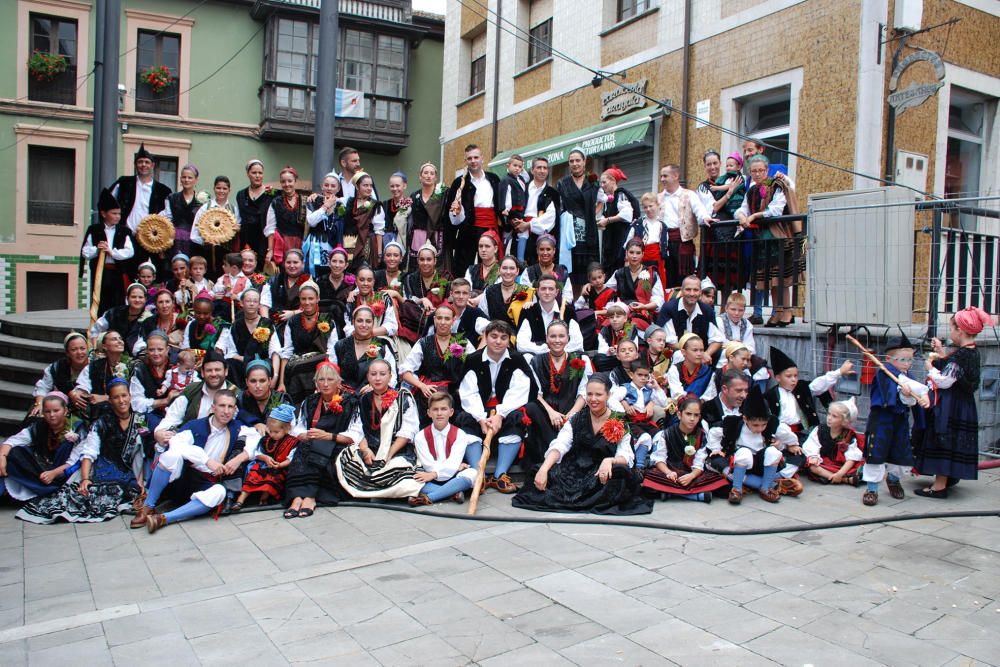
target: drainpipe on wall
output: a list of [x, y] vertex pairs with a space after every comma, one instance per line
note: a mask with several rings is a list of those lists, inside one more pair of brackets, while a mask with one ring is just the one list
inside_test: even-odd
[[681, 167], [681, 186], [687, 187], [686, 173], [688, 150], [688, 127], [689, 123], [686, 114], [689, 108], [689, 83], [691, 20], [691, 0], [685, 0], [684, 11], [682, 69], [682, 86], [681, 107], [682, 113], [679, 118], [681, 124], [680, 131], [680, 150], [679, 163]]
[[495, 49], [494, 76], [492, 120], [491, 141], [491, 145], [492, 157], [498, 154], [497, 142], [498, 140], [498, 117], [499, 95], [500, 69], [500, 50], [503, 0], [497, 0], [495, 28], [496, 32]]

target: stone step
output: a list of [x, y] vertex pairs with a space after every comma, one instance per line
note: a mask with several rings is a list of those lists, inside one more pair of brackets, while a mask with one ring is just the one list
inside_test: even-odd
[[12, 435], [20, 430], [25, 417], [25, 411], [21, 411], [4, 407], [0, 409], [0, 437], [4, 437]]
[[12, 336], [39, 341], [52, 342], [61, 344], [65, 336], [72, 330], [86, 332], [89, 324], [89, 316], [86, 311], [75, 310], [73, 311], [40, 311], [6, 315], [0, 318], [0, 333]]
[[4, 356], [0, 358], [0, 380], [17, 383], [33, 385], [42, 375], [47, 364], [42, 362], [32, 361], [14, 357]]
[[4, 381], [0, 380], [0, 405], [17, 410], [18, 409], [28, 410], [33, 402], [33, 398], [32, 393], [34, 389], [33, 385]]
[[0, 357], [12, 357], [18, 359], [36, 362], [51, 363], [64, 354], [62, 343], [40, 340], [35, 340], [17, 337], [6, 334], [0, 334]]

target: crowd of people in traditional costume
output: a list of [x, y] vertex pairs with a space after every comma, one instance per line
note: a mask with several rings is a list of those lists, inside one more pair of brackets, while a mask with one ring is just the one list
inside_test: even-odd
[[[95, 316], [89, 331], [68, 334], [64, 356], [44, 369], [24, 429], [0, 445], [0, 489], [20, 504], [17, 517], [36, 523], [101, 521], [131, 511], [131, 526], [152, 532], [198, 516], [274, 506], [288, 519], [309, 518], [318, 507], [359, 499], [401, 500], [415, 506], [465, 502], [472, 492], [510, 494], [513, 506], [529, 510], [629, 515], [651, 512], [657, 500], [741, 502], [749, 489], [769, 504], [800, 494], [809, 482], [863, 487], [862, 503], [875, 506], [883, 481], [893, 498], [904, 498], [903, 478], [912, 472], [933, 477], [916, 495], [945, 499], [956, 482], [977, 478], [977, 335], [994, 321], [981, 309], [968, 307], [950, 318], [950, 347], [934, 338], [925, 383], [910, 376], [916, 348], [903, 332], [890, 336], [872, 386], [866, 433], [861, 434], [855, 399], [833, 401], [835, 386], [856, 370], [849, 360], [807, 383], [790, 355], [773, 345], [766, 353], [755, 343], [755, 326], [789, 324], [794, 232], [754, 224], [786, 213], [795, 188], [786, 176], [768, 177], [767, 161], [751, 144], [746, 156], [705, 154], [708, 179], [694, 191], [682, 188], [677, 165], [663, 167], [661, 192], [633, 194], [623, 186], [628, 176], [615, 167], [590, 175], [582, 148], [569, 152], [569, 174], [551, 186], [547, 159], [511, 158], [504, 178], [484, 169], [481, 149], [466, 148], [464, 172], [448, 187], [433, 163], [420, 166], [418, 187], [407, 195], [407, 175], [393, 173], [381, 201], [356, 149], [340, 151], [340, 172], [327, 174], [318, 193], [300, 190], [293, 166], [278, 170], [278, 189], [265, 186], [265, 164], [255, 159], [246, 163], [247, 186], [232, 195], [229, 177], [215, 177], [211, 195], [197, 190], [200, 174], [193, 164], [182, 168], [178, 193], [153, 180], [153, 157], [141, 147], [135, 155], [135, 175], [118, 179], [97, 202], [101, 221], [87, 230], [80, 256], [93, 271]], [[718, 295], [692, 241], [721, 221], [736, 221], [713, 239], [732, 288]], [[774, 236], [765, 262], [739, 260], [748, 235]], [[150, 249], [150, 219], [173, 238], [169, 249]], [[762, 296], [769, 290], [773, 305], [770, 323], [761, 322]], [[231, 238], [220, 240], [218, 220], [229, 220]]]

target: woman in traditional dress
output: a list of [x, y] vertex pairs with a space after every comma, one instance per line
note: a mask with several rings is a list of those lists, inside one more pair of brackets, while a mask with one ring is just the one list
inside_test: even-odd
[[[254, 288], [248, 288], [241, 296], [242, 309], [238, 312], [232, 325], [223, 331], [215, 347], [225, 356], [229, 381], [239, 387], [245, 386], [245, 370], [250, 362], [257, 360], [268, 360], [272, 369], [279, 367], [280, 363], [281, 341], [272, 322], [260, 314], [260, 293]], [[277, 378], [272, 378], [272, 387], [277, 386]]]
[[547, 353], [535, 355], [529, 363], [539, 387], [538, 400], [525, 405], [529, 419], [528, 436], [525, 440], [525, 455], [531, 464], [541, 464], [545, 453], [545, 449], [553, 440], [562, 426], [585, 406], [587, 378], [594, 372], [588, 358], [581, 353], [566, 353], [566, 347], [569, 341], [569, 327], [564, 321], [554, 319], [547, 327], [546, 336]]
[[975, 480], [978, 476], [979, 444], [980, 435], [975, 393], [980, 383], [980, 353], [976, 346], [976, 337], [987, 326], [994, 326], [993, 318], [981, 308], [970, 306], [955, 314], [950, 321], [950, 338], [954, 347], [949, 353], [938, 338], [932, 339], [932, 346], [937, 358], [926, 362], [929, 378], [937, 389], [937, 402], [927, 413], [925, 436], [916, 453], [916, 469], [923, 475], [935, 475], [931, 486], [915, 490], [915, 494], [929, 498], [941, 499], [948, 497], [948, 489], [962, 479]]
[[50, 494], [58, 489], [62, 479], [77, 469], [82, 450], [79, 437], [70, 418], [68, 397], [60, 391], [52, 391], [43, 399], [41, 420], [34, 420], [25, 428], [8, 438], [0, 446], [0, 496], [4, 489], [14, 500], [25, 501], [38, 496]]
[[[446, 191], [445, 185], [439, 182], [437, 169], [432, 163], [424, 163], [419, 170], [420, 188], [410, 194], [412, 200], [410, 233], [404, 244], [405, 270], [409, 271], [414, 268], [418, 252], [428, 241], [435, 248], [437, 257], [441, 257], [443, 252], [446, 259], [449, 255], [444, 248], [444, 230], [447, 223], [447, 212], [444, 206]], [[450, 266], [442, 266], [443, 271], [450, 272]]]
[[[724, 293], [742, 289], [749, 276], [749, 256], [742, 260], [744, 241], [735, 236], [740, 227], [732, 222], [736, 220], [746, 194], [746, 184], [742, 174], [743, 158], [737, 151], [726, 157], [726, 170], [722, 170], [721, 158], [716, 151], [707, 151], [704, 157], [707, 178], [698, 187], [696, 191], [704, 206], [719, 222], [731, 224], [713, 224], [711, 228], [712, 241], [706, 244], [706, 272]], [[741, 236], [748, 236], [745, 231]]]
[[384, 359], [371, 361], [367, 369], [367, 384], [372, 390], [362, 394], [347, 432], [353, 444], [340, 453], [336, 461], [338, 480], [347, 493], [354, 498], [408, 498], [420, 494], [423, 484], [414, 479], [416, 457], [411, 444], [418, 429], [418, 419], [416, 403], [408, 390], [395, 391], [389, 384], [396, 371]]
[[382, 203], [386, 218], [386, 225], [385, 234], [383, 238], [384, 244], [389, 242], [405, 240], [409, 235], [412, 218], [412, 199], [406, 195], [407, 179], [402, 171], [397, 171], [390, 176], [389, 185], [390, 198]]
[[710, 468], [706, 469], [707, 449], [707, 427], [701, 419], [701, 403], [696, 397], [686, 397], [679, 402], [677, 408], [678, 421], [654, 439], [654, 448], [650, 455], [650, 460], [653, 465], [646, 474], [643, 486], [660, 493], [663, 499], [676, 496], [686, 499], [710, 503], [714, 490], [728, 486], [728, 480]]
[[33, 392], [34, 403], [28, 417], [41, 417], [43, 402], [46, 395], [53, 391], [58, 391], [67, 395], [74, 389], [78, 377], [87, 366], [89, 362], [89, 349], [87, 339], [83, 334], [75, 331], [68, 333], [63, 342], [64, 356], [46, 367], [41, 378], [37, 381]]
[[143, 463], [147, 452], [151, 454], [153, 450], [152, 429], [146, 424], [145, 415], [132, 409], [128, 382], [120, 378], [114, 378], [107, 388], [111, 409], [100, 416], [94, 423], [80, 446], [80, 459], [79, 474], [74, 474], [56, 492], [33, 500], [18, 511], [17, 518], [34, 523], [48, 524], [63, 520], [69, 522], [101, 522], [115, 517], [123, 510], [133, 506], [134, 500], [140, 503], [143, 484]]
[[74, 408], [89, 421], [96, 415], [95, 407], [108, 401], [108, 396], [105, 392], [109, 382], [116, 376], [128, 380], [131, 375], [131, 361], [125, 351], [125, 343], [119, 332], [111, 330], [104, 334], [98, 346], [103, 350], [103, 355], [92, 359], [79, 375], [75, 386], [70, 396]]
[[135, 347], [135, 353], [140, 354], [148, 344], [149, 335], [156, 330], [167, 334], [170, 359], [174, 361], [181, 347], [187, 323], [187, 320], [178, 316], [174, 295], [168, 289], [159, 289], [156, 294], [153, 305], [153, 312], [152, 316], [142, 321], [140, 327], [140, 338]]
[[553, 275], [557, 281], [557, 286], [562, 296], [562, 303], [573, 305], [573, 290], [570, 281], [568, 267], [556, 263], [557, 242], [553, 236], [547, 233], [538, 236], [536, 242], [536, 253], [538, 262], [527, 267], [520, 276], [519, 282], [524, 285], [537, 288], [537, 281], [544, 275]]
[[362, 265], [376, 266], [382, 251], [382, 239], [385, 229], [385, 213], [381, 203], [374, 197], [372, 176], [359, 170], [352, 179], [356, 191], [355, 196], [348, 199], [345, 204], [344, 225], [344, 245], [348, 252], [351, 272], [355, 272]]
[[258, 260], [254, 270], [258, 270], [262, 268], [259, 261], [267, 252], [268, 243], [264, 233], [264, 229], [267, 212], [271, 204], [274, 193], [264, 186], [264, 164], [258, 159], [252, 159], [247, 163], [245, 168], [249, 183], [247, 187], [237, 192], [236, 197], [237, 208], [242, 222], [239, 236], [241, 244], [247, 246], [254, 251]]
[[535, 471], [532, 484], [525, 484], [513, 499], [513, 507], [541, 511], [568, 512], [590, 512], [598, 514], [629, 515], [651, 513], [652, 504], [638, 495], [643, 479], [632, 467], [633, 457], [630, 433], [621, 416], [612, 412], [608, 405], [610, 382], [602, 375], [594, 375], [588, 381], [586, 387], [587, 409], [579, 411], [562, 426], [556, 439], [548, 446], [544, 461]]
[[466, 271], [465, 278], [471, 284], [473, 297], [470, 302], [474, 306], [480, 303], [482, 293], [491, 285], [495, 284], [499, 278], [499, 261], [502, 257], [502, 244], [498, 232], [494, 230], [488, 230], [483, 233], [478, 242], [478, 262], [471, 265]]
[[273, 371], [269, 361], [258, 359], [248, 362], [246, 372], [245, 387], [239, 394], [237, 401], [238, 412], [237, 417], [243, 424], [254, 427], [263, 438], [267, 435], [266, 428], [266, 421], [272, 410], [282, 404], [293, 405], [290, 397], [284, 392], [272, 389], [272, 381]]
[[173, 193], [167, 197], [162, 215], [173, 223], [175, 234], [173, 249], [174, 253], [182, 253], [188, 256], [199, 254], [201, 250], [192, 248], [190, 240], [194, 224], [195, 216], [202, 205], [207, 204], [207, 195], [197, 193], [195, 189], [199, 176], [199, 170], [192, 164], [187, 164], [181, 170], [179, 177], [181, 190]]
[[171, 275], [163, 284], [163, 288], [172, 294], [180, 289], [190, 278], [190, 258], [187, 254], [181, 253], [176, 253], [171, 260], [170, 266], [171, 270]]
[[301, 250], [304, 236], [308, 228], [306, 199], [297, 192], [296, 187], [298, 173], [292, 166], [285, 166], [279, 174], [280, 195], [274, 198], [268, 208], [264, 231], [268, 245], [264, 263], [272, 261], [281, 264], [285, 255], [291, 249]]
[[294, 249], [285, 253], [282, 269], [267, 282], [261, 291], [261, 312], [264, 317], [269, 317], [282, 332], [287, 320], [301, 313], [299, 302], [299, 287], [311, 278], [304, 271], [304, 257], [301, 250]]
[[636, 197], [629, 191], [619, 185], [628, 178], [621, 169], [613, 166], [604, 171], [600, 178], [601, 191], [598, 195], [598, 203], [603, 202], [603, 211], [597, 215], [596, 223], [599, 230], [603, 230], [603, 237], [601, 242], [603, 266], [612, 272], [622, 266], [621, 249], [625, 238], [634, 220], [643, 213]]
[[337, 330], [337, 337], [341, 339], [344, 335], [343, 327], [347, 319], [347, 299], [355, 288], [356, 280], [354, 276], [346, 273], [348, 262], [348, 253], [342, 246], [336, 246], [330, 253], [328, 262], [330, 270], [328, 275], [321, 278], [317, 281], [320, 289], [320, 312], [328, 313]]
[[[352, 310], [360, 306], [369, 306], [376, 317], [373, 333], [376, 337], [394, 337], [398, 330], [398, 321], [393, 300], [388, 294], [375, 289], [375, 272], [370, 268], [365, 266], [358, 269], [356, 276], [356, 289], [348, 298], [348, 307]], [[350, 335], [354, 328], [349, 322], [345, 324], [344, 331], [346, 335]]]
[[399, 367], [400, 379], [412, 386], [414, 396], [417, 402], [421, 428], [430, 423], [430, 418], [427, 414], [427, 401], [435, 392], [442, 391], [457, 397], [457, 390], [462, 378], [463, 363], [467, 354], [476, 350], [461, 334], [452, 334], [455, 312], [450, 304], [441, 304], [434, 310], [434, 332], [420, 339], [407, 356], [403, 356]]
[[313, 375], [316, 367], [326, 356], [329, 344], [335, 337], [331, 335], [333, 328], [328, 316], [319, 312], [319, 288], [314, 282], [308, 281], [299, 288], [299, 303], [301, 311], [298, 316], [288, 319], [282, 338], [283, 343], [280, 355], [281, 359], [278, 384], [278, 391], [287, 391], [294, 403], [301, 402], [311, 391], [310, 379]]
[[626, 265], [613, 273], [605, 286], [616, 291], [620, 300], [629, 306], [631, 321], [640, 332], [644, 332], [649, 325], [656, 319], [656, 315], [664, 304], [663, 286], [656, 271], [648, 268], [643, 264], [644, 250], [643, 240], [633, 237], [626, 243], [625, 250]]
[[404, 290], [403, 283], [405, 276], [401, 268], [404, 252], [403, 247], [399, 241], [391, 241], [385, 244], [383, 251], [383, 268], [374, 272], [375, 281], [374, 288], [391, 297], [398, 313], [399, 305], [405, 298], [403, 294]]
[[527, 287], [518, 283], [517, 279], [521, 272], [521, 268], [518, 261], [515, 257], [508, 255], [501, 260], [499, 272], [500, 282], [488, 286], [482, 296], [479, 306], [490, 320], [504, 320], [513, 327], [514, 331], [518, 330], [523, 309], [530, 304], [535, 290], [531, 287]]
[[[772, 315], [764, 326], [786, 326], [792, 322], [791, 296], [789, 288], [797, 271], [793, 241], [794, 229], [786, 223], [765, 224], [759, 231], [754, 231], [755, 239], [759, 239], [754, 245], [754, 273], [757, 291], [761, 292], [769, 287], [771, 293]], [[750, 175], [752, 180], [743, 203], [737, 214], [741, 229], [756, 229], [761, 227], [758, 220], [785, 215], [787, 203], [783, 180], [767, 178], [769, 163], [765, 155], [755, 155], [750, 160]]]
[[375, 319], [374, 313], [369, 306], [358, 306], [352, 316], [353, 332], [344, 338], [335, 342], [327, 348], [330, 362], [339, 365], [342, 383], [353, 391], [365, 393], [371, 390], [367, 382], [368, 368], [372, 362], [378, 359], [386, 360], [392, 370], [390, 386], [396, 386], [396, 358], [391, 342], [385, 338], [376, 337], [373, 332]]
[[285, 496], [289, 504], [284, 514], [285, 519], [311, 516], [318, 502], [325, 505], [334, 505], [346, 495], [338, 481], [335, 462], [340, 453], [353, 442], [347, 432], [355, 413], [357, 397], [354, 393], [342, 394], [341, 380], [338, 368], [327, 360], [316, 367], [314, 376], [315, 392], [309, 395], [299, 406], [291, 433], [301, 441], [287, 475]]
[[174, 398], [181, 394], [181, 390], [160, 390], [169, 369], [168, 344], [168, 335], [161, 331], [155, 329], [146, 339], [145, 354], [141, 361], [135, 365], [130, 384], [131, 405], [133, 410], [143, 416], [150, 429], [155, 429], [163, 418], [167, 407]]
[[[231, 250], [239, 252], [239, 232], [242, 223], [239, 209], [236, 205], [235, 199], [230, 197], [231, 187], [230, 178], [221, 174], [214, 179], [213, 188], [213, 196], [199, 208], [195, 216], [190, 238], [191, 243], [205, 246], [204, 250], [208, 264], [208, 273], [213, 276], [219, 276], [222, 272], [222, 260], [226, 253]], [[210, 210], [219, 208], [229, 211], [235, 218], [237, 229], [237, 233], [232, 240], [223, 244], [209, 244], [202, 238], [198, 225], [202, 217]]]
[[447, 299], [450, 283], [438, 270], [438, 259], [436, 250], [430, 243], [426, 243], [417, 254], [417, 269], [406, 276], [403, 282], [405, 300], [400, 307], [400, 324], [399, 335], [412, 344], [416, 342], [428, 328], [430, 319], [435, 308]]
[[561, 255], [571, 249], [571, 277], [573, 284], [578, 286], [587, 283], [589, 267], [593, 262], [600, 262], [596, 212], [599, 189], [596, 175], [587, 172], [586, 165], [587, 156], [581, 148], [575, 146], [568, 155], [568, 163], [569, 173], [558, 182], [556, 187], [559, 194], [562, 212], [560, 223], [560, 238], [573, 242], [562, 244]]
[[306, 256], [306, 269], [318, 281], [329, 273], [329, 251], [342, 244], [343, 230], [343, 200], [339, 198], [340, 190], [340, 181], [336, 173], [331, 172], [326, 175], [321, 183], [321, 194], [312, 193], [307, 199], [308, 212], [306, 219], [310, 228], [309, 236], [305, 242], [303, 249]]
[[126, 350], [132, 354], [136, 354], [136, 344], [141, 340], [141, 328], [142, 322], [150, 317], [150, 313], [146, 309], [146, 288], [137, 282], [128, 286], [126, 293], [126, 303], [114, 306], [105, 311], [101, 317], [96, 320], [90, 330], [91, 340], [93, 344], [101, 334], [110, 331], [118, 332], [126, 344]]

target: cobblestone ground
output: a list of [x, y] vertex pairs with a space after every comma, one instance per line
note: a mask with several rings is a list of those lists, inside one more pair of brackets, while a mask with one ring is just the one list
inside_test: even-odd
[[[356, 665], [774, 665], [1000, 665], [1000, 518], [922, 519], [833, 530], [812, 530], [810, 523], [1000, 507], [1000, 474], [987, 473], [977, 483], [962, 483], [945, 503], [913, 497], [914, 480], [905, 481], [909, 496], [898, 503], [884, 493], [878, 508], [862, 507], [859, 490], [808, 485], [804, 496], [771, 505], [749, 496], [740, 507], [679, 501], [659, 503], [650, 520], [697, 526], [736, 528], [801, 526], [801, 530], [777, 535], [720, 537], [654, 529], [607, 526], [470, 522], [365, 508], [320, 509], [313, 518], [286, 521], [274, 510], [170, 526], [155, 535], [129, 530], [124, 518], [97, 525], [32, 526], [14, 519], [12, 508], [0, 509], [0, 665], [315, 664]], [[546, 516], [512, 510], [507, 498], [492, 492], [483, 497], [481, 513], [494, 516]], [[450, 505], [437, 511], [462, 513], [466, 508]]]

